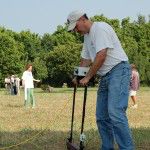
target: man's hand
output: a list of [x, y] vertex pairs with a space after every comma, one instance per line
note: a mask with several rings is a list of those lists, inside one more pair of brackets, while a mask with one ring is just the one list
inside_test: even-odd
[[74, 85], [77, 85], [78, 84], [77, 79], [77, 77], [74, 77], [72, 81]]
[[84, 78], [79, 81], [79, 82], [81, 85], [86, 86], [88, 83], [90, 79], [86, 77], [84, 77]]

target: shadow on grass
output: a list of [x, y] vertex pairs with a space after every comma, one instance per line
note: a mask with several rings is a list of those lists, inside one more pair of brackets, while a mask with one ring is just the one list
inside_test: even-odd
[[17, 108], [22, 108], [23, 106], [24, 105], [20, 105], [14, 104], [15, 105], [9, 104], [7, 105], [6, 106], [6, 107]]
[[[0, 149], [4, 149], [19, 150], [66, 150], [66, 140], [68, 136], [69, 138], [69, 133], [60, 131], [42, 130], [23, 129], [19, 132], [0, 132]], [[136, 146], [136, 150], [150, 150], [150, 128], [139, 128], [137, 129], [132, 129], [133, 137]], [[98, 132], [94, 130], [89, 130], [85, 132], [85, 133], [87, 141], [85, 143], [85, 150], [98, 150], [99, 148], [100, 142], [99, 144]], [[75, 132], [74, 133], [74, 144], [75, 142], [78, 146], [79, 144], [79, 133]]]
[[[75, 88], [54, 88], [53, 91], [50, 92], [42, 90], [36, 90], [33, 92], [38, 93], [73, 93], [74, 89]], [[78, 89], [77, 87], [77, 92], [83, 92], [84, 90], [84, 88], [83, 87], [79, 87]], [[94, 88], [88, 87], [88, 91], [97, 91], [97, 88]]]

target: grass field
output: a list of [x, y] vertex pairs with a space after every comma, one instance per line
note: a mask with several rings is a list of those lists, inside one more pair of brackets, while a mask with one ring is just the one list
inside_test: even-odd
[[[73, 89], [61, 88], [57, 88], [51, 93], [45, 93], [40, 89], [35, 89], [34, 91], [36, 102], [36, 107], [33, 109], [25, 109], [23, 105], [24, 101], [23, 90], [20, 96], [13, 96], [7, 95], [4, 89], [0, 89], [0, 150], [4, 149], [19, 150], [66, 150], [66, 139], [69, 135], [70, 126], [71, 120], [71, 115], [72, 101]], [[142, 87], [137, 95], [138, 99], [138, 109], [134, 109], [130, 108], [132, 103], [129, 101], [129, 109], [127, 110], [127, 114], [129, 119], [129, 123], [132, 130], [134, 142], [137, 150], [150, 150], [150, 88], [146, 87]], [[86, 136], [86, 143], [85, 141], [86, 150], [98, 150], [100, 144], [99, 137], [95, 121], [96, 88], [89, 88], [88, 91], [87, 103], [86, 112], [85, 125], [84, 132]], [[78, 144], [81, 125], [81, 120], [83, 96], [83, 89], [79, 88], [77, 93], [76, 100], [75, 120], [74, 125], [74, 142]]]

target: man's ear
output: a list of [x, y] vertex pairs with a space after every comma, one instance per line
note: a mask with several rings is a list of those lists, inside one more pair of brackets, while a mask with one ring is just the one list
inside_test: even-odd
[[80, 20], [84, 21], [86, 19], [84, 18], [86, 17], [82, 16], [81, 15]]
[[88, 20], [83, 16], [82, 19], [84, 23]]

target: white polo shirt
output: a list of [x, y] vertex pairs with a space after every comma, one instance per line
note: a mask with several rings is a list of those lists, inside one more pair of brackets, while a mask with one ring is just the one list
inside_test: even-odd
[[104, 49], [107, 49], [107, 55], [105, 60], [103, 64], [96, 74], [98, 74], [102, 76], [106, 74], [108, 72], [116, 65], [122, 61], [128, 61], [128, 58], [122, 47], [118, 38], [115, 32], [112, 27], [108, 24], [104, 22], [94, 22], [88, 34], [84, 35], [84, 39], [83, 48], [81, 53], [81, 57], [85, 59], [91, 59], [92, 62], [94, 62], [95, 57], [98, 52]]
[[25, 89], [30, 88], [34, 88], [33, 79], [33, 77], [32, 72], [28, 71], [25, 71], [23, 74], [22, 79], [24, 80], [25, 88]]

